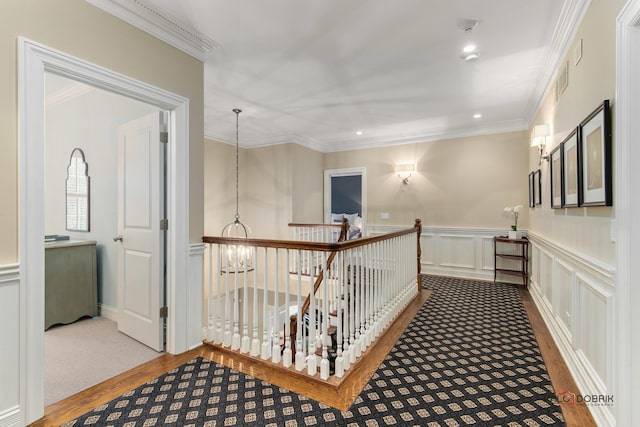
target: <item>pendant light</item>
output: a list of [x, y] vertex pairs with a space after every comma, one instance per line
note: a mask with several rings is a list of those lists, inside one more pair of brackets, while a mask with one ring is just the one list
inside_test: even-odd
[[[239, 114], [243, 111], [237, 108], [232, 110], [236, 115], [236, 208], [235, 219], [224, 227], [222, 231], [222, 237], [229, 238], [249, 238], [251, 234], [251, 230], [248, 225], [243, 224], [240, 220], [238, 205], [239, 205], [239, 152], [238, 133]], [[222, 267], [222, 272], [247, 272], [253, 270], [253, 261], [251, 248], [243, 245], [227, 245], [227, 260]]]

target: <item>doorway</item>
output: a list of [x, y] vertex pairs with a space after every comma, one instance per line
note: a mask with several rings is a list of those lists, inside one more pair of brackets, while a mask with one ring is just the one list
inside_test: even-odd
[[[362, 219], [362, 226], [366, 226], [367, 211], [366, 182], [366, 168], [362, 167], [357, 168], [333, 169], [324, 171], [324, 223], [332, 223], [331, 213], [353, 214], [357, 213]], [[345, 209], [349, 211], [341, 211]]]
[[[46, 326], [58, 323], [45, 333], [45, 404], [52, 403], [158, 356], [158, 352], [146, 350], [132, 340], [146, 341], [130, 332], [131, 338], [117, 335], [123, 330], [122, 308], [119, 297], [119, 251], [124, 243], [114, 241], [113, 237], [122, 233], [119, 223], [119, 156], [119, 130], [124, 123], [134, 123], [136, 119], [151, 115], [159, 116], [158, 107], [51, 73], [45, 73], [45, 157], [44, 162], [45, 236], [51, 236], [53, 241], [45, 244], [46, 281], [45, 286], [45, 314], [68, 312], [58, 319], [45, 316]], [[56, 276], [53, 263], [66, 253], [87, 246], [95, 247], [95, 257], [85, 258], [74, 256], [66, 270], [84, 272], [71, 290], [68, 279], [64, 284], [56, 277], [50, 282], [51, 275]], [[82, 162], [85, 178], [83, 186], [70, 179], [69, 168], [76, 153], [82, 153]], [[83, 309], [76, 303], [69, 307], [56, 296], [68, 291], [94, 299]], [[69, 192], [78, 193], [79, 187], [83, 187], [88, 201], [82, 214], [84, 227], [78, 227], [78, 205], [74, 199], [69, 200]], [[162, 350], [162, 328], [158, 325], [150, 346], [157, 350]], [[164, 196], [164, 169], [157, 168], [155, 181], [162, 189], [154, 197]], [[156, 294], [164, 295], [164, 278], [156, 278], [154, 285]], [[138, 194], [135, 200], [148, 200], [152, 194]], [[93, 362], [101, 360], [102, 369], [97, 373]], [[113, 346], [129, 349], [126, 354], [118, 352]], [[164, 248], [158, 244], [155, 251], [159, 253]], [[75, 361], [70, 368], [68, 357]], [[164, 265], [164, 252], [159, 260]], [[61, 285], [62, 289], [54, 290], [55, 285]], [[96, 333], [103, 338], [96, 341]], [[73, 222], [68, 222], [71, 211]]]
[[21, 317], [19, 372], [21, 394], [20, 404], [25, 410], [25, 420], [35, 420], [44, 414], [44, 365], [43, 361], [44, 341], [44, 248], [42, 243], [44, 234], [44, 88], [45, 72], [49, 72], [148, 103], [169, 112], [169, 146], [167, 150], [167, 215], [174, 226], [167, 230], [167, 263], [166, 274], [168, 315], [167, 322], [167, 352], [174, 354], [187, 350], [189, 333], [187, 326], [193, 324], [193, 317], [201, 321], [199, 311], [186, 309], [190, 302], [188, 295], [191, 282], [187, 267], [189, 234], [188, 184], [189, 174], [188, 149], [189, 144], [188, 131], [188, 99], [67, 55], [21, 37], [18, 42], [19, 158], [19, 207], [20, 215], [19, 238], [20, 267], [19, 274], [21, 284], [19, 310]]

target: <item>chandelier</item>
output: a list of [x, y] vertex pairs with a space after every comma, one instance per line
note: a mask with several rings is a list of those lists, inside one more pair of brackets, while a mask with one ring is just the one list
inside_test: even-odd
[[[239, 154], [238, 133], [239, 114], [243, 111], [237, 108], [232, 110], [236, 115], [236, 208], [235, 219], [224, 227], [221, 234], [225, 238], [249, 238], [251, 234], [251, 230], [248, 225], [243, 224], [240, 220], [238, 205], [239, 205]], [[253, 256], [251, 248], [247, 246], [231, 244], [227, 246], [226, 257], [220, 270], [225, 273], [240, 272], [247, 272], [253, 270]]]

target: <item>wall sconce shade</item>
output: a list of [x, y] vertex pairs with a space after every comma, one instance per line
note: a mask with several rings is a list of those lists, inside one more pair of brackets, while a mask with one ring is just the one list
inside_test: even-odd
[[534, 127], [532, 134], [531, 147], [537, 147], [539, 152], [539, 166], [543, 159], [548, 161], [548, 155], [543, 155], [546, 145], [546, 140], [550, 133], [550, 128], [548, 124], [542, 124]]
[[416, 167], [415, 163], [407, 163], [403, 164], [399, 164], [395, 166], [395, 171], [402, 180], [404, 184], [408, 184], [409, 180], [412, 174], [416, 172]]

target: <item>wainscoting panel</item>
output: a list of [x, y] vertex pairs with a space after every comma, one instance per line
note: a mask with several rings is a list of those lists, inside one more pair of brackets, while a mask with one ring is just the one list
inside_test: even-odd
[[572, 302], [574, 282], [573, 277], [573, 270], [571, 266], [560, 260], [556, 260], [556, 273], [553, 299], [555, 302], [552, 306], [555, 315], [559, 320], [568, 341], [571, 342], [572, 336], [571, 330], [573, 310]]
[[[616, 268], [530, 232], [529, 237], [532, 247], [531, 282], [530, 292], [576, 382], [578, 390], [567, 390], [585, 396], [607, 396], [612, 394], [613, 386], [614, 337], [615, 333], [613, 310], [616, 274]], [[598, 425], [615, 425], [615, 420], [612, 405], [591, 405], [589, 407]]]
[[[421, 259], [422, 273], [482, 280], [493, 281], [494, 275], [494, 260], [493, 237], [507, 234], [507, 230], [493, 229], [437, 227], [423, 227], [421, 238], [422, 255]], [[369, 225], [366, 229], [367, 235], [371, 235], [396, 231], [406, 227], [400, 226]], [[517, 278], [513, 278], [513, 283], [523, 283]], [[511, 278], [505, 277], [500, 280], [510, 280]]]
[[20, 330], [21, 321], [20, 314], [20, 278], [18, 265], [0, 266], [0, 325], [2, 325], [2, 342], [0, 346], [0, 376], [1, 380], [0, 391], [0, 427], [17, 426], [23, 424], [20, 403], [20, 390], [21, 386], [20, 369]]
[[607, 387], [613, 377], [612, 366], [607, 362], [612, 360], [611, 350], [613, 346], [609, 332], [613, 329], [613, 308], [612, 293], [582, 275], [577, 275], [578, 303], [579, 329], [576, 333], [576, 346], [583, 357], [584, 361], [593, 373], [593, 378], [601, 393], [606, 393]]
[[466, 235], [453, 235], [441, 234], [439, 244], [440, 266], [464, 269], [475, 269], [475, 240], [474, 236]]
[[430, 233], [423, 232], [420, 239], [422, 253], [421, 260], [422, 265], [436, 265], [436, 257], [437, 251], [435, 235]]

